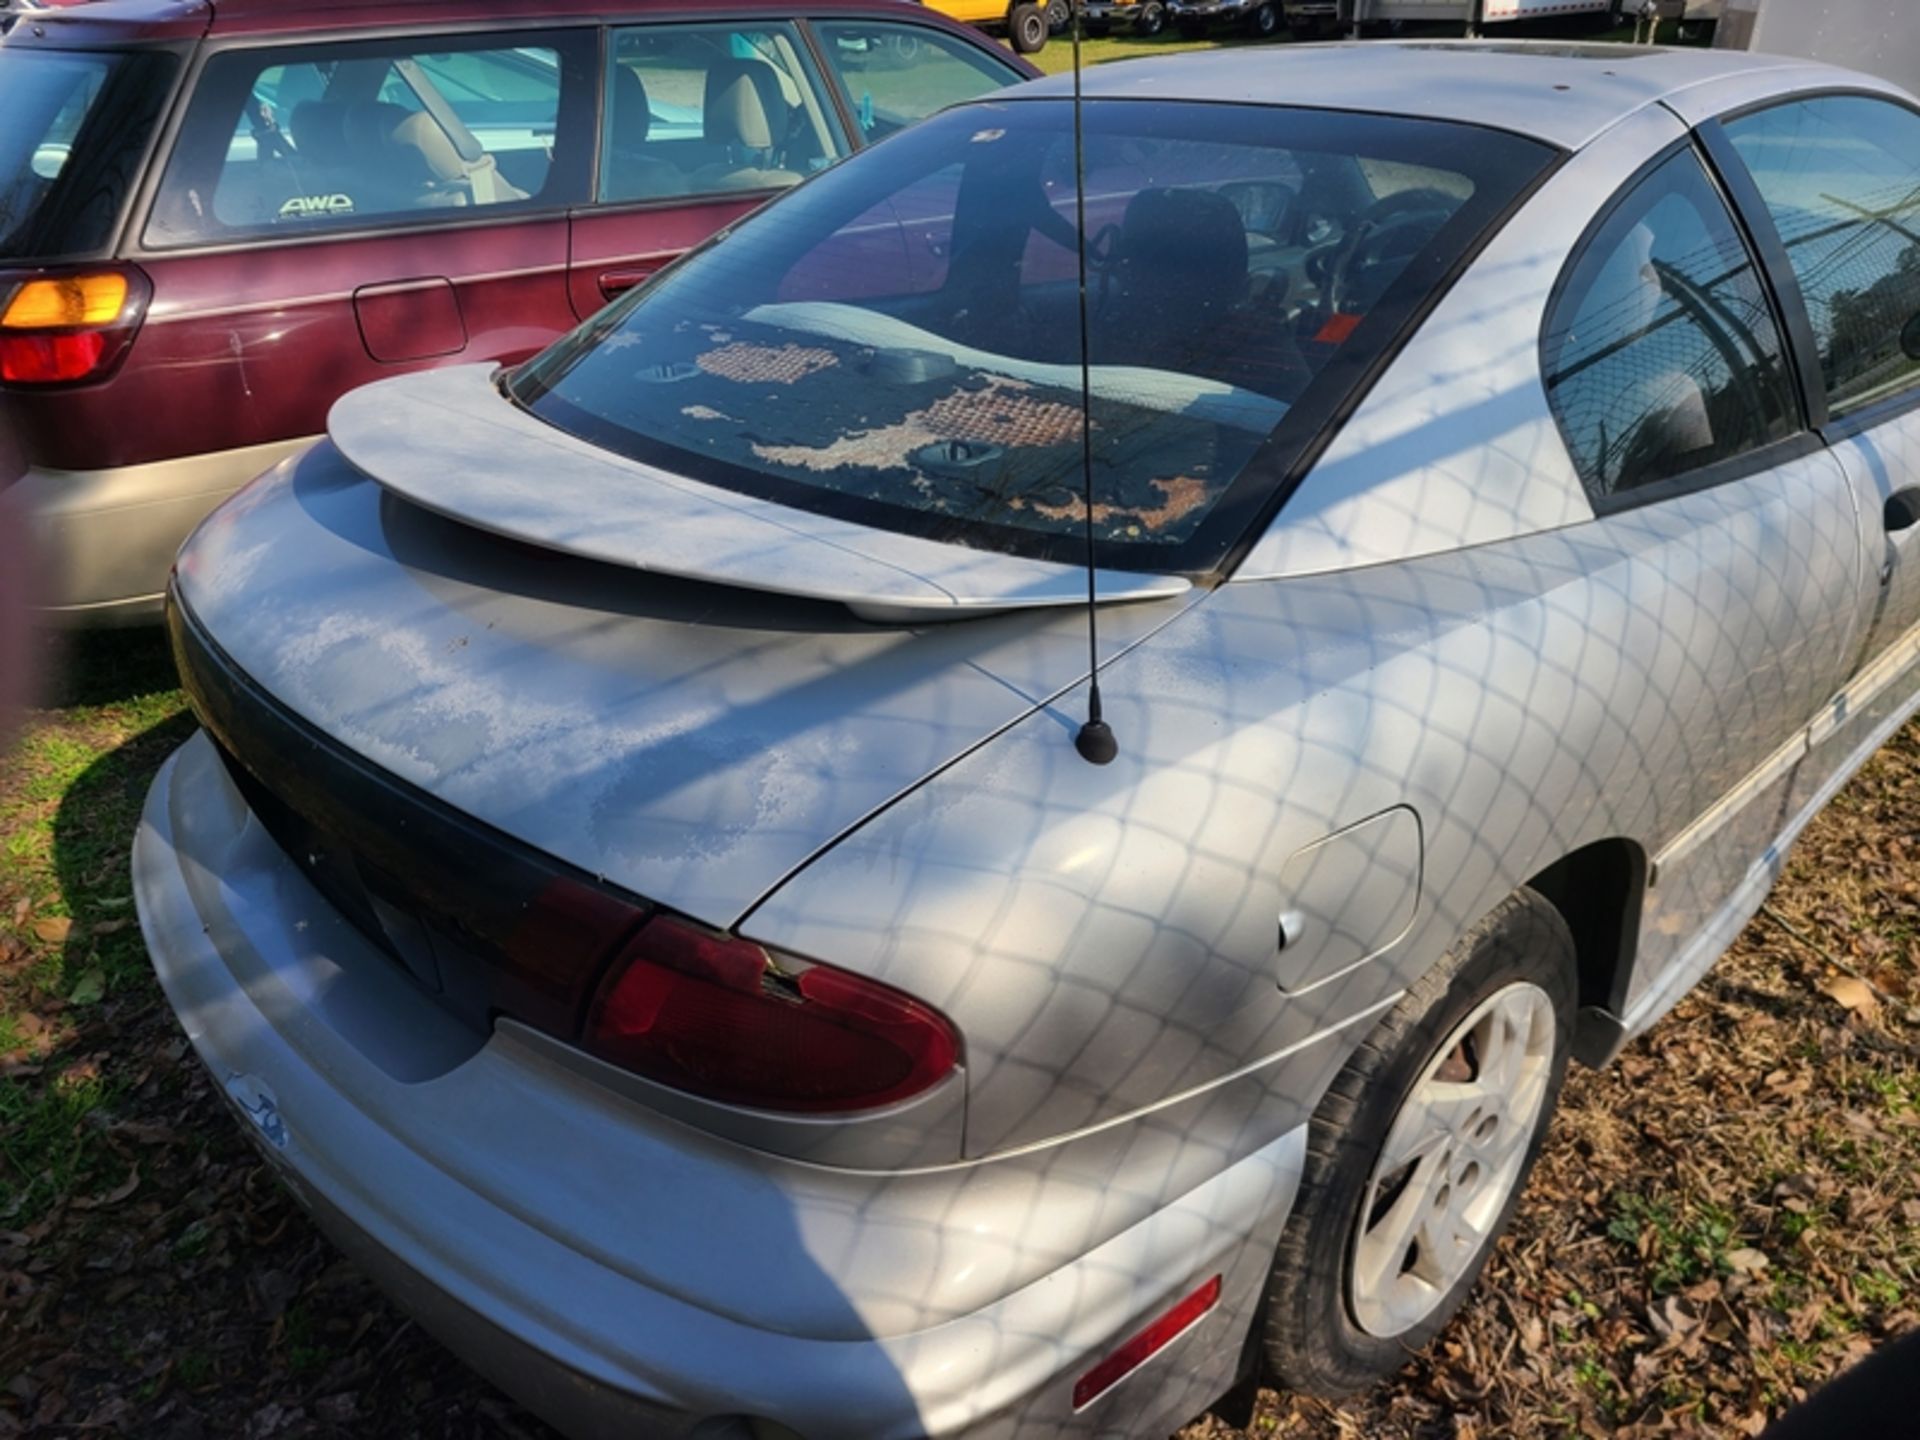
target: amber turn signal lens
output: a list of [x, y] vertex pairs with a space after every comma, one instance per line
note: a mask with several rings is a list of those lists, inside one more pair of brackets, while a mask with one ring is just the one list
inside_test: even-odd
[[116, 273], [97, 274], [27, 281], [16, 290], [0, 319], [0, 329], [21, 330], [110, 325], [120, 318], [130, 289], [126, 275]]

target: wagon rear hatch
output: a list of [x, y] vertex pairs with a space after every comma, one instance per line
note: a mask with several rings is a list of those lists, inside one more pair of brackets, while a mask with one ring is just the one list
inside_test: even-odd
[[[138, 180], [149, 140], [172, 88], [179, 61], [171, 52], [58, 49], [25, 39], [42, 26], [37, 10], [0, 48], [0, 294], [0, 426], [30, 435], [34, 392], [100, 381], [123, 362], [144, 317], [150, 286], [141, 271], [111, 259], [121, 216]], [[18, 477], [0, 472], [0, 484]]]
[[0, 266], [100, 256], [111, 244], [124, 202], [139, 177], [139, 165], [179, 63], [173, 54], [157, 51], [117, 52], [64, 50], [12, 41], [0, 47], [0, 95], [5, 97], [6, 124], [0, 127]]
[[[188, 682], [201, 716], [259, 788], [255, 807], [296, 857], [328, 854], [328, 837], [344, 842], [369, 893], [407, 896], [402, 909], [451, 905], [450, 920], [499, 947], [521, 919], [536, 932], [548, 922], [527, 907], [547, 883], [500, 880], [509, 907], [489, 913], [488, 887], [516, 868], [498, 861], [498, 843], [580, 886], [647, 901], [724, 929], [826, 845], [934, 773], [1086, 675], [1085, 613], [1066, 606], [921, 627], [865, 623], [839, 603], [651, 573], [507, 539], [431, 513], [383, 489], [324, 443], [219, 509], [181, 551], [175, 586]], [[1200, 591], [1108, 610], [1100, 634], [1108, 656], [1172, 620]], [[466, 826], [485, 843], [453, 845], [435, 816]], [[1063, 734], [1063, 763], [1080, 763]], [[356, 805], [343, 795], [385, 795]]]

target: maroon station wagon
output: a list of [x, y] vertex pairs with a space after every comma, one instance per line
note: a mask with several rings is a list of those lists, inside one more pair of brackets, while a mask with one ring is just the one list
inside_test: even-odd
[[1031, 67], [973, 32], [898, 0], [642, 3], [632, 0], [452, 0], [375, 4], [360, 0], [105, 0], [85, 7], [9, 14], [0, 68], [0, 424], [12, 428], [14, 494], [40, 551], [47, 618], [88, 623], [153, 618], [177, 544], [221, 498], [321, 432], [330, 404], [349, 389], [404, 370], [471, 361], [517, 362], [775, 193], [933, 110], [1033, 75]]

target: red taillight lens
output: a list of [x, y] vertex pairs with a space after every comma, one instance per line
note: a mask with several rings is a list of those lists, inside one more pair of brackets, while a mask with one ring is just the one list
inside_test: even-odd
[[0, 384], [23, 386], [66, 385], [105, 378], [123, 358], [142, 322], [152, 289], [143, 274], [130, 266], [64, 274], [42, 274], [9, 283], [9, 277], [0, 276]]
[[108, 347], [108, 337], [99, 331], [49, 334], [0, 331], [0, 382], [23, 384], [68, 383], [86, 378], [98, 367]]
[[1076, 1382], [1072, 1395], [1073, 1408], [1078, 1411], [1094, 1401], [1209, 1313], [1218, 1302], [1222, 1289], [1222, 1276], [1215, 1275], [1197, 1290], [1178, 1303], [1108, 1356]]
[[758, 945], [659, 916], [642, 927], [619, 960], [590, 1013], [584, 1043], [589, 1052], [660, 1083], [717, 1100], [768, 1110], [816, 1113], [868, 1110], [922, 1093], [948, 1075], [959, 1062], [959, 1043], [949, 1023], [935, 1011], [890, 988], [826, 966], [779, 962]]

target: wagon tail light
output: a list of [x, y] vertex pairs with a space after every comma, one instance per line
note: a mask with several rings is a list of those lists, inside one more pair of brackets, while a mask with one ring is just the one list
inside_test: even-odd
[[837, 969], [776, 954], [759, 945], [658, 915], [641, 927], [616, 960], [589, 1012], [583, 1046], [596, 1056], [657, 1082], [714, 1100], [771, 1111], [823, 1113], [864, 1111], [892, 1105], [923, 1093], [947, 1077], [960, 1064], [960, 1043], [950, 1023], [937, 1012], [898, 991]]
[[73, 385], [105, 379], [120, 365], [139, 328], [151, 297], [151, 286], [144, 274], [133, 267], [96, 267], [70, 273], [0, 276], [0, 384], [22, 387]]

